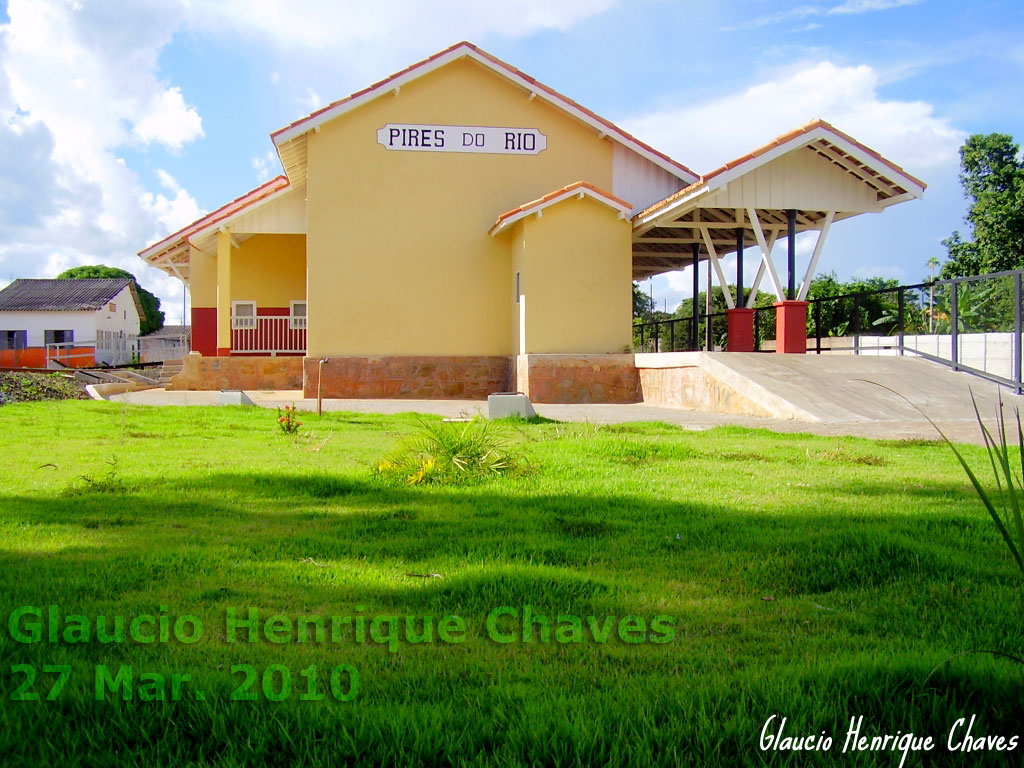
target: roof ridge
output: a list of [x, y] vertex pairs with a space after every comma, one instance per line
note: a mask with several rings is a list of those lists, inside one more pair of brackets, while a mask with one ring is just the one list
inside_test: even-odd
[[382, 88], [391, 82], [427, 65], [460, 49], [468, 50], [508, 73], [523, 80], [547, 94], [551, 98], [581, 112], [595, 120], [621, 139], [620, 143], [627, 145], [631, 142], [661, 159], [686, 175], [696, 178], [697, 174], [692, 169], [634, 136], [617, 125], [548, 85], [469, 41], [460, 41], [380, 80], [373, 84], [334, 101], [271, 133], [270, 136], [276, 147], [279, 136], [319, 117], [344, 104]]

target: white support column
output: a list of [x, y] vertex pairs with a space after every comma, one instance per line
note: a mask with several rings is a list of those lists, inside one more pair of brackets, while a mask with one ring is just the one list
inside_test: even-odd
[[[763, 264], [767, 269], [772, 285], [777, 297], [780, 302], [785, 299], [785, 294], [783, 293], [780, 281], [771, 258], [771, 250], [768, 248], [761, 225], [754, 208], [748, 208], [747, 213], [758, 244], [761, 250]], [[752, 292], [752, 297], [757, 295]]]
[[[751, 287], [747, 305], [748, 308], [754, 308], [760, 284], [765, 273], [765, 265], [763, 259], [759, 264], [754, 282]], [[773, 251], [778, 235], [778, 229], [773, 229], [769, 238], [767, 247], [769, 255]]]
[[828, 211], [823, 222], [822, 227], [819, 233], [812, 256], [808, 264], [807, 270], [797, 296], [797, 301], [802, 301], [806, 300], [807, 293], [824, 244], [835, 215], [835, 211]]
[[700, 227], [702, 237], [709, 254], [709, 258], [717, 276], [725, 298], [728, 309], [735, 309], [735, 303], [717, 255], [717, 252], [711, 239], [709, 230], [705, 227]]

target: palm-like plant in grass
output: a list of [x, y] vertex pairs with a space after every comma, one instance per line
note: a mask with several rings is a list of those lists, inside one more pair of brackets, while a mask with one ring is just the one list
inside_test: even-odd
[[446, 422], [434, 423], [420, 419], [418, 433], [405, 438], [394, 453], [380, 460], [375, 468], [375, 475], [380, 479], [409, 485], [432, 484], [453, 484], [496, 476], [513, 474], [521, 468], [522, 462], [505, 433], [486, 420], [475, 418], [462, 424]]

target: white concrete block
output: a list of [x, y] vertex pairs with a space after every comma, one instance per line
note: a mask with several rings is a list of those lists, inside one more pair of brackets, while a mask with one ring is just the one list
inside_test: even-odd
[[217, 405], [238, 405], [253, 406], [254, 402], [241, 390], [223, 390], [218, 395]]
[[536, 413], [529, 398], [525, 394], [519, 393], [496, 393], [488, 396], [488, 416], [491, 420], [516, 416], [526, 419], [535, 417]]

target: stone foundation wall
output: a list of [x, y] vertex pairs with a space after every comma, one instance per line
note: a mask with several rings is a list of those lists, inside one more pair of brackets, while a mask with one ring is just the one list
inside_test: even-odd
[[228, 389], [267, 390], [290, 390], [301, 389], [303, 384], [302, 357], [265, 357], [261, 356], [227, 357], [205, 357], [193, 352], [184, 358], [182, 371], [171, 380], [169, 390], [195, 390], [216, 391]]
[[770, 418], [776, 416], [698, 367], [641, 369], [639, 373], [643, 394], [644, 404], [700, 411], [766, 417]]
[[633, 354], [596, 354], [592, 355], [519, 355], [515, 360], [515, 379], [518, 389], [528, 395], [533, 403], [636, 403], [642, 400], [640, 381]]
[[[357, 357], [330, 357], [322, 367], [322, 396], [328, 398], [378, 399], [485, 399], [488, 394], [510, 390], [511, 367], [509, 356], [361, 356]], [[319, 359], [305, 358], [305, 397], [316, 397], [320, 372]]]
[[[635, 355], [641, 385], [644, 404], [699, 411], [762, 417], [818, 421], [814, 417], [719, 361], [718, 353], [682, 352], [678, 353], [652, 353]], [[724, 353], [727, 357], [736, 353]], [[756, 358], [757, 353], [748, 353]]]
[[[323, 398], [364, 399], [457, 399], [480, 400], [495, 392], [523, 391], [536, 403], [636, 403], [642, 401], [641, 379], [632, 354], [597, 354], [587, 355], [457, 356], [380, 356], [330, 357], [322, 367], [322, 394]], [[305, 398], [316, 398], [321, 367], [318, 358], [245, 356], [207, 357], [194, 353], [185, 357], [183, 371], [173, 378], [169, 390], [220, 390], [227, 389], [270, 390], [303, 389]]]

